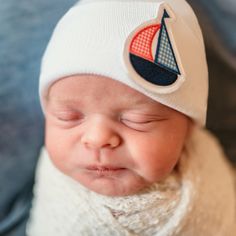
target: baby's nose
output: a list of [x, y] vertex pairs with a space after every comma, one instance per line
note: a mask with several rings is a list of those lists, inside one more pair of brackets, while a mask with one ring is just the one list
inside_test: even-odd
[[109, 148], [113, 149], [119, 146], [121, 142], [121, 138], [117, 131], [116, 130], [114, 122], [109, 121], [109, 119], [105, 119], [104, 117], [98, 117], [90, 120], [86, 126], [87, 128], [86, 130], [83, 134], [81, 138], [81, 143], [83, 143], [86, 147], [94, 149]]

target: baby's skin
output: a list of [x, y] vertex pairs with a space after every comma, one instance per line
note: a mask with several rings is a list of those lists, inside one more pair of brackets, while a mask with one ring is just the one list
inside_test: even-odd
[[182, 113], [159, 103], [131, 88], [119, 82], [102, 76], [90, 75], [76, 75], [58, 80], [50, 87], [46, 104], [46, 147], [50, 157], [56, 167], [61, 171], [91, 190], [103, 195], [116, 196], [132, 195], [155, 182], [163, 180], [170, 174], [178, 162], [190, 129], [190, 119]]

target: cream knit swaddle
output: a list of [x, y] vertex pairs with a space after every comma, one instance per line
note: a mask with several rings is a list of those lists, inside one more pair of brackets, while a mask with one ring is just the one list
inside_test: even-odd
[[191, 137], [187, 144], [176, 171], [163, 182], [155, 184], [139, 193], [133, 196], [111, 198], [97, 194], [86, 189], [76, 182], [58, 171], [52, 164], [44, 149], [39, 161], [34, 192], [35, 196], [27, 231], [29, 236], [101, 236], [113, 236], [134, 235], [147, 236], [151, 235], [164, 236], [172, 235], [191, 236], [201, 235], [206, 236], [234, 236], [236, 231], [234, 178], [233, 173], [223, 156], [222, 152], [214, 138], [206, 131], [195, 128]]

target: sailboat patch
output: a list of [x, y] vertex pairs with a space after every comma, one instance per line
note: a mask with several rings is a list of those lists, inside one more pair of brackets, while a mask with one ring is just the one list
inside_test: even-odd
[[127, 68], [132, 78], [145, 88], [154, 92], [163, 93], [169, 93], [177, 90], [184, 81], [184, 73], [171, 29], [171, 27], [174, 27], [173, 23], [175, 20], [175, 15], [167, 3], [161, 3], [158, 16], [155, 20], [145, 23], [132, 32], [126, 42], [124, 55]]

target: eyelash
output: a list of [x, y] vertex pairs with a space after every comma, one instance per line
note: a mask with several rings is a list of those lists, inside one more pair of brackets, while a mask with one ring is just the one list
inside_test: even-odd
[[66, 122], [71, 122], [80, 120], [84, 117], [80, 114], [72, 114], [66, 113], [68, 114], [60, 114], [56, 115], [56, 117], [59, 121]]
[[121, 119], [121, 122], [130, 122], [136, 124], [148, 124], [152, 122], [153, 122], [153, 120], [141, 121], [137, 121], [126, 119]]
[[167, 120], [167, 118], [161, 116], [159, 117], [155, 115], [155, 116], [150, 115], [146, 116], [140, 116], [135, 114], [131, 114], [131, 116], [121, 116], [120, 118], [120, 122], [121, 122], [126, 126], [129, 128], [139, 131], [144, 131], [150, 129], [154, 123], [159, 122], [161, 122]]
[[120, 122], [121, 122], [127, 127], [134, 130], [142, 132], [143, 131], [144, 131], [150, 127], [150, 126], [154, 121], [155, 120], [140, 121], [142, 122], [138, 121], [134, 121], [126, 119], [121, 119]]

